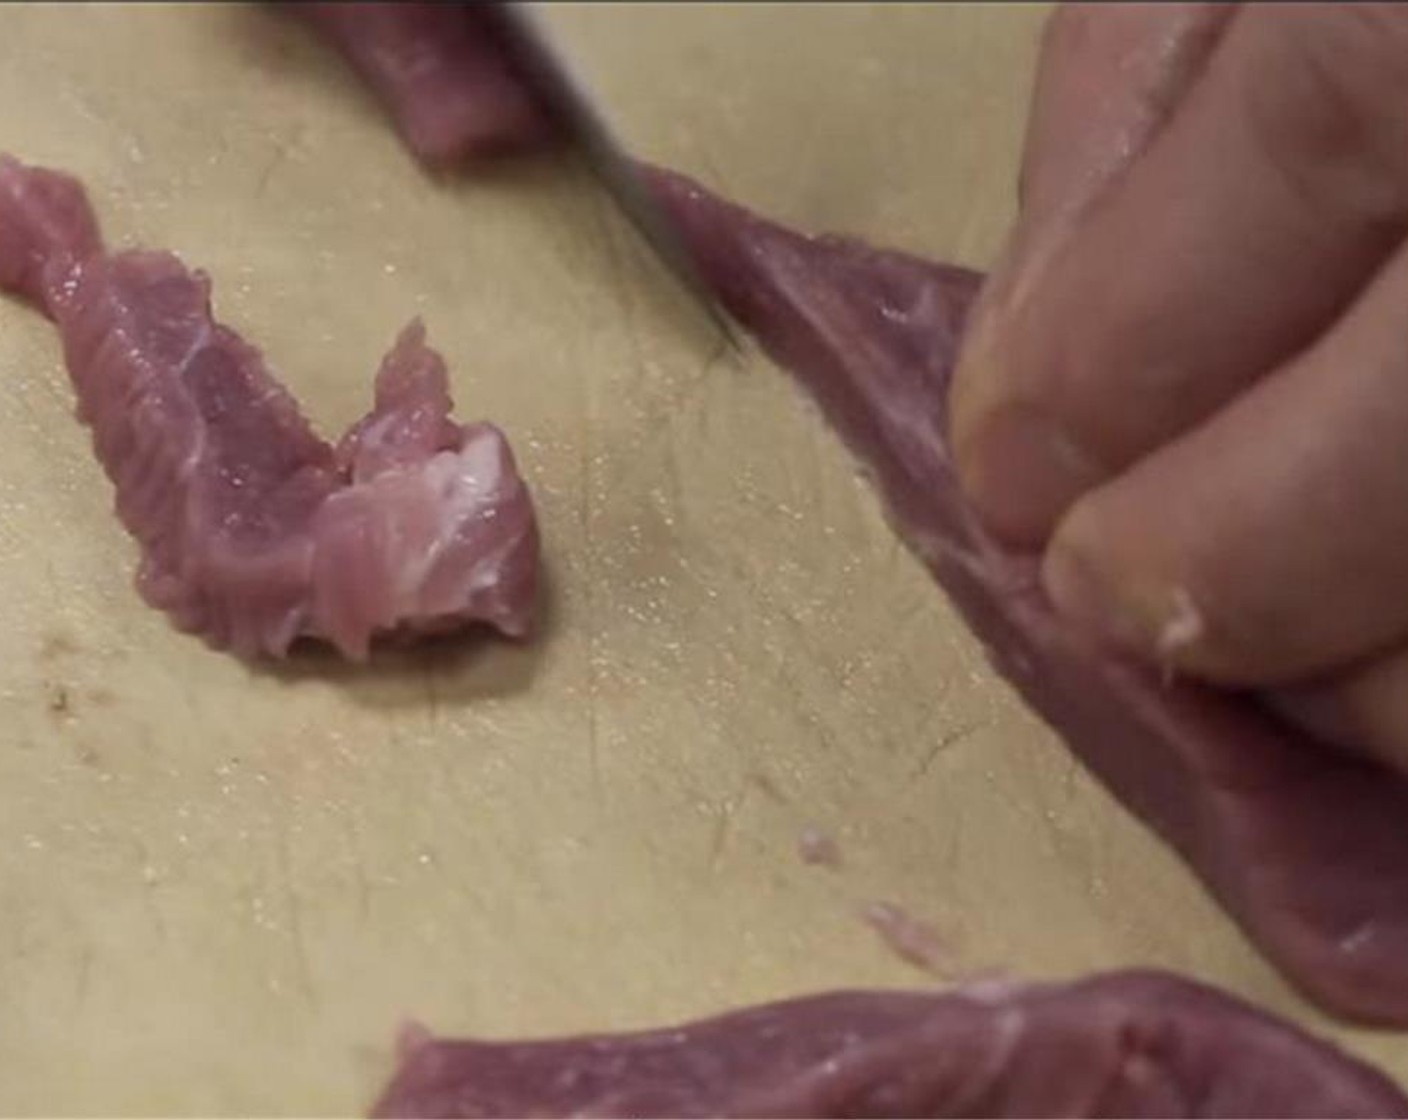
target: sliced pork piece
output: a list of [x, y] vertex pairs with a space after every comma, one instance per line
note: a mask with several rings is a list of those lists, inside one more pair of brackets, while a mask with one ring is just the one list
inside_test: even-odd
[[654, 1032], [521, 1043], [437, 1040], [418, 1034], [406, 1039], [402, 1067], [373, 1112], [382, 1117], [594, 1116], [721, 1117], [1338, 1117], [1408, 1115], [1408, 1102], [1385, 1077], [1320, 1041], [1208, 987], [1149, 971], [1110, 974], [1067, 985], [1029, 986], [986, 984], [937, 993], [836, 992], [769, 1005]]
[[515, 79], [500, 49], [490, 17], [470, 4], [410, 2], [340, 3], [299, 3], [290, 5], [345, 55], [389, 112], [406, 145], [424, 162], [434, 167], [545, 143], [553, 133], [531, 94]]
[[[693, 242], [702, 266], [732, 311], [820, 402], [835, 427], [872, 471], [900, 532], [932, 570], [991, 653], [998, 668], [1110, 789], [1179, 851], [1257, 944], [1306, 993], [1331, 1010], [1363, 1020], [1408, 1024], [1408, 782], [1381, 768], [1333, 754], [1265, 713], [1253, 700], [1189, 684], [1166, 684], [1150, 673], [1082, 646], [1055, 618], [1039, 590], [1034, 563], [1004, 551], [982, 531], [960, 494], [944, 439], [943, 402], [965, 312], [980, 279], [976, 274], [841, 239], [804, 237], [721, 201], [686, 180], [660, 172], [656, 181]], [[397, 103], [409, 121], [434, 117], [434, 99], [410, 96]], [[441, 51], [440, 66], [454, 66], [448, 51]]]
[[328, 640], [349, 658], [364, 659], [376, 634], [440, 630], [483, 621], [514, 637], [528, 632], [534, 609], [538, 540], [532, 504], [504, 436], [492, 425], [453, 423], [444, 362], [426, 343], [418, 321], [406, 329], [380, 369], [374, 410], [334, 449], [312, 432], [295, 401], [269, 373], [259, 352], [211, 317], [209, 279], [168, 252], [104, 253], [81, 187], [73, 179], [0, 156], [0, 286], [35, 302], [57, 322], [82, 418], [92, 428], [95, 451], [116, 489], [116, 512], [142, 548], [138, 589], [181, 627], [242, 656], [283, 655], [300, 636]]
[[657, 171], [655, 181], [725, 303], [777, 361], [799, 379], [873, 476], [900, 533], [930, 568], [989, 651], [998, 669], [1117, 797], [1176, 848], [1261, 949], [1305, 992], [1328, 1009], [1359, 1019], [1408, 1026], [1408, 783], [1393, 772], [1333, 752], [1273, 719], [1251, 698], [1175, 682], [1083, 646], [1055, 616], [1040, 591], [1033, 561], [1004, 551], [982, 530], [959, 491], [945, 439], [945, 391], [970, 300], [980, 280], [977, 274], [838, 238], [802, 236], [726, 203], [684, 178]]

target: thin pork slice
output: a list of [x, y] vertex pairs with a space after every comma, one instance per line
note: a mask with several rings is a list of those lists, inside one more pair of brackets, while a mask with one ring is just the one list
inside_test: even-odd
[[656, 171], [653, 178], [727, 307], [820, 403], [827, 417], [872, 474], [901, 535], [929, 567], [1005, 676], [1112, 792], [1177, 850], [1256, 943], [1298, 987], [1327, 1009], [1362, 1020], [1408, 1026], [1408, 783], [1387, 769], [1333, 752], [1279, 722], [1251, 698], [1172, 681], [1084, 646], [1053, 614], [1039, 588], [1034, 561], [1005, 552], [981, 529], [959, 490], [945, 438], [945, 393], [967, 310], [981, 277], [972, 272], [838, 238], [803, 236], [716, 198], [690, 180]]
[[423, 162], [434, 167], [545, 143], [553, 135], [547, 119], [530, 93], [514, 75], [500, 46], [490, 15], [467, 4], [414, 2], [392, 3], [299, 2], [291, 6], [346, 57], [388, 111], [405, 143]]
[[211, 317], [209, 279], [168, 252], [105, 253], [82, 188], [74, 179], [0, 156], [0, 288], [29, 299], [53, 318], [61, 333], [81, 419], [91, 427], [96, 454], [115, 487], [117, 514], [142, 548], [137, 584], [146, 601], [168, 613], [177, 625], [241, 656], [283, 655], [300, 636], [326, 640], [351, 659], [365, 658], [374, 635], [443, 630], [482, 621], [513, 637], [528, 633], [534, 607], [539, 542], [532, 503], [504, 436], [490, 424], [454, 424], [444, 362], [426, 343], [419, 321], [406, 328], [377, 375], [375, 407], [334, 449], [312, 432], [291, 395], [270, 375], [259, 352]]
[[[804, 237], [728, 204], [681, 178], [659, 171], [655, 180], [694, 244], [701, 264], [735, 314], [822, 405], [831, 422], [872, 472], [902, 536], [933, 571], [1007, 678], [1121, 800], [1178, 850], [1255, 942], [1300, 988], [1326, 1008], [1367, 1021], [1408, 1025], [1408, 783], [1384, 769], [1332, 753], [1265, 713], [1254, 700], [1184, 683], [1166, 683], [1143, 669], [1102, 655], [1078, 643], [1053, 615], [1039, 590], [1034, 562], [1005, 552], [982, 531], [960, 495], [944, 439], [944, 400], [965, 311], [980, 280], [977, 274], [842, 239]], [[392, 103], [382, 85], [372, 86], [408, 122], [434, 119], [435, 99], [412, 94]], [[452, 69], [452, 53], [425, 40], [426, 48]]]
[[401, 1068], [373, 1111], [378, 1117], [1026, 1117], [1375, 1117], [1408, 1115], [1408, 1102], [1386, 1078], [1329, 1045], [1208, 987], [1154, 972], [1113, 973], [1059, 986], [984, 984], [942, 992], [837, 992], [796, 999], [657, 1031], [523, 1043], [437, 1040], [416, 1031], [406, 1032]]

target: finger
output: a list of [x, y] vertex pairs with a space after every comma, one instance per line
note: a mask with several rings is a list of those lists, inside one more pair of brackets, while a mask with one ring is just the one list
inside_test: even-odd
[[1408, 636], [1408, 437], [1408, 337], [1403, 330], [1403, 308], [1408, 305], [1408, 249], [1395, 257], [1336, 326], [1314, 347], [1248, 391], [1213, 418], [1081, 499], [1054, 535], [1043, 569], [1048, 589], [1062, 613], [1103, 637], [1126, 644], [1192, 673], [1236, 685], [1275, 685], [1357, 660]]
[[[1061, 5], [1046, 23], [1034, 86], [1019, 180], [1020, 213], [1016, 228], [974, 311], [972, 322], [982, 323], [988, 303], [1004, 303], [1023, 260], [1056, 243], [1078, 217], [1149, 144], [1196, 79], [1236, 4], [1105, 4], [1069, 3]], [[1040, 508], [1059, 503], [1070, 488], [1070, 477], [1083, 478], [1088, 474], [1073, 447], [1067, 473], [1051, 474], [1039, 460], [1028, 470], [1018, 446], [1003, 465], [1038, 486], [1043, 479], [1056, 483], [1055, 492], [1027, 494]], [[973, 363], [961, 363], [952, 386], [954, 397], [963, 392]]]
[[1357, 753], [1369, 755], [1401, 771], [1408, 771], [1408, 646], [1400, 646], [1387, 654], [1310, 684], [1277, 692], [1268, 699], [1277, 712], [1302, 726], [1321, 739]]
[[1214, 412], [1261, 374], [1307, 345], [1327, 326], [1398, 243], [1408, 225], [1408, 114], [1384, 110], [1408, 99], [1408, 7], [1366, 5], [1248, 6], [1236, 12], [1197, 82], [1142, 158], [1125, 170], [1080, 221], [1077, 234], [1025, 259], [1004, 300], [988, 306], [971, 339], [952, 404], [956, 459], [970, 495], [996, 531], [1019, 542], [1040, 543], [1075, 497]]
[[[1022, 273], [1022, 262], [1056, 243], [1082, 213], [1148, 145], [1194, 81], [1236, 6], [1216, 4], [1066, 4], [1059, 7], [1045, 25], [1019, 179], [1021, 211], [1013, 234], [973, 310], [971, 323], [982, 324], [989, 304], [1000, 305], [1009, 298], [1011, 280]], [[1004, 468], [1028, 480], [1024, 499], [1040, 508], [1061, 505], [1071, 492], [1071, 478], [1084, 479], [1089, 473], [1074, 446], [1061, 444], [1072, 455], [1065, 472], [1051, 473], [1043, 459], [1027, 464], [1020, 444], [1004, 448]], [[956, 399], [979, 366], [961, 361], [953, 383], [950, 410], [962, 410]], [[981, 330], [969, 331], [969, 349]], [[1055, 484], [1051, 492], [1040, 489], [1044, 480]]]
[[1023, 226], [1029, 228], [1065, 216], [1082, 207], [1144, 148], [1196, 77], [1235, 5], [1193, 3], [1147, 4], [1068, 3], [1060, 6], [1045, 26], [1033, 92], [1019, 180]]

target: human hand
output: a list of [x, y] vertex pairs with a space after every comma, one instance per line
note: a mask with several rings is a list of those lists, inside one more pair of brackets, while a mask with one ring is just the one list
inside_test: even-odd
[[1005, 540], [1045, 551], [1041, 574], [1058, 611], [1089, 633], [1219, 684], [1264, 690], [1285, 713], [1326, 737], [1408, 768], [1408, 178], [1408, 10], [1388, 4], [1067, 7], [1055, 15], [1044, 42], [1022, 174], [1022, 212], [1007, 252], [980, 299], [951, 396], [951, 430], [961, 477], [983, 518]]

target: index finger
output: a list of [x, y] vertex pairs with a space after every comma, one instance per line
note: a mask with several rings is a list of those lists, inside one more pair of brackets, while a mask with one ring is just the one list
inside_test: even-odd
[[972, 497], [993, 528], [1011, 539], [1040, 544], [1076, 497], [1197, 423], [1318, 336], [1394, 249], [1408, 224], [1408, 117], [1387, 109], [1408, 99], [1408, 9], [1390, 5], [1267, 6], [1239, 8], [1185, 100], [1146, 151], [1081, 217], [1077, 232], [1018, 261], [1017, 278], [985, 305], [959, 373], [952, 421], [958, 465]]
[[1060, 5], [1045, 27], [1030, 108], [1019, 181], [1022, 227], [1031, 228], [1070, 216], [1085, 205], [1147, 146], [1194, 80], [1236, 5], [1203, 3], [1071, 3]]

